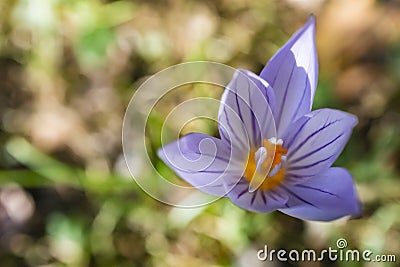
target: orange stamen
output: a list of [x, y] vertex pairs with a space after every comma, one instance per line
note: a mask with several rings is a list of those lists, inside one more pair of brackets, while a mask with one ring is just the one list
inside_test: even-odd
[[273, 170], [275, 166], [281, 163], [282, 154], [283, 155], [287, 154], [287, 149], [282, 147], [282, 145], [273, 143], [268, 140], [263, 140], [263, 145], [267, 151], [267, 156], [262, 163], [262, 167], [263, 173], [257, 172], [257, 163], [255, 159], [255, 155], [256, 149], [251, 150], [247, 160], [244, 175], [245, 179], [249, 182], [255, 182], [259, 185], [259, 189], [266, 190], [271, 190], [275, 188], [283, 181], [284, 177], [285, 170], [282, 168], [274, 175], [268, 178], [268, 174]]

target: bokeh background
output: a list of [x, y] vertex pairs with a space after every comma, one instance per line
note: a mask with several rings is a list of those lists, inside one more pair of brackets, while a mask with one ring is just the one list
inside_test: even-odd
[[[400, 252], [400, 2], [396, 0], [286, 0], [278, 1], [224, 0], [206, 1], [184, 0], [142, 1], [58, 0], [1, 0], [0, 8], [0, 266], [239, 266], [399, 266]], [[144, 80], [160, 70], [178, 63], [195, 60], [210, 60], [258, 72], [279, 47], [285, 43], [293, 32], [303, 25], [311, 13], [316, 15], [320, 73], [314, 108], [325, 107], [338, 108], [355, 114], [360, 118], [348, 145], [336, 164], [348, 168], [354, 176], [364, 209], [361, 219], [343, 219], [330, 223], [303, 222], [280, 213], [258, 214], [241, 210], [224, 199], [202, 209], [184, 210], [165, 205], [150, 198], [135, 184], [127, 171], [122, 153], [121, 135], [124, 112], [132, 95]], [[397, 263], [304, 262], [300, 263], [258, 262], [255, 253], [266, 245], [272, 249], [335, 248], [337, 238], [345, 238], [353, 249], [370, 249], [376, 253], [397, 255]], [[148, 126], [155, 131], [160, 128], [163, 117], [161, 112], [153, 115]], [[192, 127], [215, 134], [215, 124], [199, 122]], [[179, 101], [193, 97], [193, 90], [187, 90], [174, 97]], [[155, 157], [155, 165], [164, 173], [175, 176]], [[157, 148], [159, 142], [155, 137], [151, 146]]]

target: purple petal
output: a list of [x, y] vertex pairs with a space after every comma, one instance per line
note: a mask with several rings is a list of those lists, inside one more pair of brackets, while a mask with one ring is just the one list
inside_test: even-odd
[[[250, 71], [244, 69], [240, 69], [240, 72], [248, 76], [249, 79], [255, 84], [257, 88], [259, 88], [261, 92], [264, 96], [266, 99], [269, 106], [270, 111], [274, 114], [276, 107], [276, 97], [273, 89], [266, 81], [256, 74]], [[258, 108], [256, 107], [252, 106], [254, 107], [252, 108]], [[262, 112], [259, 113], [263, 114]]]
[[308, 180], [304, 183], [285, 187], [289, 197], [286, 208], [279, 210], [282, 212], [294, 217], [306, 220], [325, 221], [331, 221], [347, 215], [360, 215], [361, 209], [355, 187], [351, 176], [348, 171], [342, 168], [333, 167], [329, 169], [320, 175], [312, 178]]
[[289, 41], [274, 55], [261, 72], [260, 76], [268, 82], [275, 91], [277, 104], [276, 116], [278, 137], [284, 134], [288, 126], [299, 117], [306, 114], [311, 110], [318, 77], [318, 61], [315, 42], [315, 18], [311, 16], [307, 23], [291, 37]]
[[159, 149], [158, 156], [173, 170], [186, 181], [203, 192], [214, 195], [221, 196], [225, 195], [227, 187], [225, 184], [226, 180], [232, 183], [240, 179], [242, 171], [242, 166], [230, 160], [231, 156], [231, 152], [229, 146], [224, 142], [219, 139], [200, 133], [190, 133], [177, 141], [169, 144]]
[[312, 112], [304, 116], [294, 123], [284, 141], [284, 146], [288, 148], [286, 173], [289, 178], [298, 177], [310, 177], [318, 174], [323, 171], [327, 170], [337, 158], [343, 149], [351, 134], [352, 129], [358, 121], [355, 116], [345, 112], [329, 109], [321, 109]]
[[234, 204], [244, 209], [257, 212], [270, 212], [284, 207], [288, 199], [287, 195], [280, 192], [278, 188], [271, 190], [256, 190], [252, 192], [249, 192], [249, 183], [243, 177], [236, 185], [227, 195]]
[[263, 80], [256, 75], [248, 71], [242, 70], [238, 70], [235, 74], [232, 80], [226, 88], [222, 96], [219, 112], [219, 126], [220, 134], [222, 139], [229, 142], [236, 147], [241, 148], [243, 156], [247, 157], [249, 148], [259, 147], [262, 143], [262, 140], [275, 135], [274, 121], [271, 108], [269, 107], [274, 107], [275, 97], [272, 88]]

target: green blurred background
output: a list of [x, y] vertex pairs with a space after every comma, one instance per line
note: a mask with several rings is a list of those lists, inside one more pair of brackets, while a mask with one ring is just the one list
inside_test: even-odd
[[[224, 0], [206, 1], [184, 0], [144, 1], [56, 0], [1, 0], [0, 8], [0, 266], [239, 266], [400, 266], [400, 3], [396, 0], [286, 0], [278, 1]], [[320, 75], [314, 107], [334, 107], [356, 114], [360, 120], [348, 145], [336, 164], [348, 168], [355, 178], [364, 210], [362, 218], [350, 220], [343, 219], [330, 223], [303, 222], [280, 213], [256, 214], [239, 209], [225, 199], [197, 210], [182, 210], [159, 203], [148, 196], [133, 182], [127, 171], [122, 153], [121, 131], [124, 112], [134, 92], [147, 77], [171, 65], [192, 60], [209, 60], [258, 72], [279, 47], [285, 43], [293, 32], [303, 25], [311, 13], [316, 14]], [[266, 245], [272, 249], [335, 248], [337, 238], [346, 238], [351, 249], [370, 249], [376, 254], [397, 254], [397, 263], [305, 262], [299, 263], [259, 262], [255, 253]], [[159, 130], [163, 116], [152, 116], [149, 127]], [[205, 131], [215, 132], [215, 124], [201, 123], [195, 126]], [[155, 159], [160, 171], [174, 175]], [[182, 100], [193, 96], [189, 90], [179, 96]]]

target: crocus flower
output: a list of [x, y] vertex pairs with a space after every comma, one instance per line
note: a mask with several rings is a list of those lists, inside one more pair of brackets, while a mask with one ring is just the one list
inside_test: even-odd
[[291, 216], [307, 220], [328, 221], [348, 215], [356, 215], [360, 213], [360, 206], [351, 174], [343, 168], [331, 166], [344, 148], [357, 121], [356, 117], [348, 113], [327, 108], [311, 111], [318, 75], [318, 63], [315, 42], [315, 20], [312, 16], [305, 25], [298, 31], [289, 40], [266, 65], [259, 76], [246, 70], [238, 70], [223, 93], [218, 116], [220, 139], [200, 133], [191, 133], [161, 148], [158, 154], [161, 159], [180, 176], [189, 183], [200, 190], [209, 194], [228, 197], [232, 202], [243, 209], [259, 212], [269, 212], [278, 210]]

